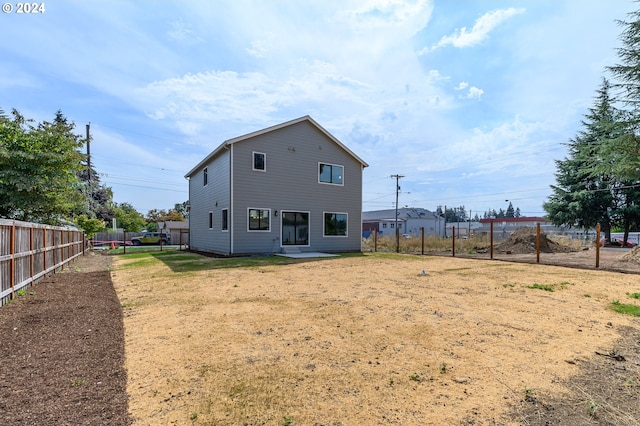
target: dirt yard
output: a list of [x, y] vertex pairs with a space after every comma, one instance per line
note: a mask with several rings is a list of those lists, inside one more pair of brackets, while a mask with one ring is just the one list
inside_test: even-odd
[[638, 275], [514, 263], [439, 257], [372, 255], [227, 268], [235, 260], [202, 258], [194, 255], [166, 255], [149, 258], [119, 258], [114, 265], [113, 280], [124, 310], [129, 407], [136, 424], [291, 425], [361, 425], [388, 424], [421, 425], [599, 424], [640, 425], [640, 326], [638, 318], [614, 313], [609, 308], [611, 302], [634, 303], [629, 295], [640, 292]]
[[[640, 425], [640, 318], [610, 311], [611, 301], [638, 306], [639, 276], [629, 273], [446, 257], [368, 254], [361, 256], [306, 260], [212, 259], [187, 252], [120, 257], [86, 256], [0, 310], [0, 416], [0, 424], [141, 425], [383, 425]], [[620, 253], [603, 252], [603, 265], [619, 261]]]

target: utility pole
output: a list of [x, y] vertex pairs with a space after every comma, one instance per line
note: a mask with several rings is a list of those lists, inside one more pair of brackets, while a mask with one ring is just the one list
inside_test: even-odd
[[86, 124], [86, 131], [87, 151], [87, 155], [88, 175], [88, 181], [91, 182], [92, 178], [91, 162], [90, 145], [90, 123]]
[[396, 191], [395, 214], [395, 222], [396, 244], [396, 252], [399, 253], [399, 241], [398, 218], [398, 199], [400, 188], [399, 183], [399, 179], [404, 177], [405, 176], [401, 175], [395, 174], [397, 175], [391, 175], [391, 178], [395, 178], [396, 180]]

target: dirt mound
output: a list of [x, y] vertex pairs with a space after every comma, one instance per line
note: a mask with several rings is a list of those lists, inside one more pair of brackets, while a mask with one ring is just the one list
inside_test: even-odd
[[640, 263], [640, 245], [634, 248], [630, 251], [621, 257], [620, 260], [626, 261], [627, 262]]
[[[496, 245], [495, 248], [498, 253], [517, 254], [536, 253], [536, 234], [537, 232], [535, 228], [529, 228], [523, 227], [515, 230], [508, 239]], [[545, 233], [541, 231], [540, 236], [540, 251], [543, 253], [563, 253], [577, 251], [572, 247], [562, 245], [552, 240], [548, 239]]]

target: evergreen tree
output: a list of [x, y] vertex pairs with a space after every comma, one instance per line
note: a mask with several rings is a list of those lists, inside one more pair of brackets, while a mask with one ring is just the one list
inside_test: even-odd
[[583, 129], [568, 144], [568, 157], [563, 160], [556, 160], [556, 185], [552, 185], [553, 193], [543, 206], [550, 220], [557, 226], [579, 227], [586, 229], [594, 227], [600, 223], [609, 240], [612, 221], [610, 213], [615, 207], [615, 179], [601, 167], [601, 151], [603, 144], [624, 134], [624, 127], [619, 120], [621, 113], [614, 106], [610, 95], [611, 85], [604, 78], [602, 84], [598, 90], [594, 105], [585, 116], [582, 122]]
[[79, 189], [85, 202], [85, 206], [77, 213], [91, 218], [95, 218], [107, 223], [110, 223], [115, 216], [113, 204], [113, 193], [111, 188], [106, 186], [101, 183], [99, 174], [92, 167], [91, 174], [85, 162], [83, 168], [78, 174], [80, 181], [80, 185]]
[[608, 68], [616, 80], [615, 88], [619, 90], [618, 100], [629, 109], [624, 118], [626, 132], [616, 138], [608, 140], [601, 151], [602, 161], [601, 168], [608, 167], [610, 172], [620, 184], [620, 189], [616, 194], [619, 198], [617, 213], [620, 219], [619, 223], [624, 229], [625, 235], [624, 240], [625, 244], [630, 227], [640, 225], [640, 215], [638, 202], [640, 186], [640, 114], [640, 10], [628, 14], [629, 21], [617, 21], [623, 29], [619, 38], [623, 45], [617, 51], [620, 63]]
[[505, 217], [510, 218], [514, 218], [515, 216], [515, 211], [513, 206], [511, 202], [509, 202], [509, 205], [505, 213]]

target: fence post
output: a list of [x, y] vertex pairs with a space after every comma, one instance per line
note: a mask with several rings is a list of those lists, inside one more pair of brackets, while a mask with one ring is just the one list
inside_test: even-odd
[[537, 262], [539, 265], [540, 261], [540, 223], [537, 223], [536, 238], [536, 248]]
[[455, 257], [455, 230], [456, 230], [455, 226], [452, 226], [452, 256]]
[[[63, 260], [64, 259], [69, 258], [69, 252], [68, 250], [69, 248], [67, 244], [69, 240], [69, 233], [70, 231], [66, 230], [68, 231], [61, 231], [62, 247], [62, 251], [61, 255]], [[61, 268], [61, 270], [65, 270], [65, 264], [63, 264]]]
[[47, 229], [42, 227], [43, 231], [43, 246], [42, 250], [43, 256], [43, 271], [47, 271], [47, 249], [46, 251], [47, 245], [47, 237], [46, 239], [47, 233]]
[[493, 227], [494, 223], [492, 220], [490, 223], [490, 258], [492, 261], [493, 257]]
[[374, 252], [377, 252], [377, 229], [375, 229], [374, 232]]
[[11, 299], [15, 299], [15, 222], [11, 225], [10, 242], [10, 252], [11, 256], [10, 263], [10, 277], [11, 295]]
[[421, 255], [424, 255], [424, 227], [421, 227]]
[[125, 230], [123, 233], [123, 254], [126, 254], [126, 245], [127, 247], [126, 240], [127, 233]]
[[596, 226], [596, 268], [599, 268], [600, 256], [600, 233], [601, 227], [599, 222]]
[[29, 228], [30, 233], [29, 238], [30, 239], [29, 244], [29, 249], [31, 253], [29, 257], [30, 267], [30, 276], [33, 277], [34, 275], [34, 254], [33, 233], [33, 227]]

